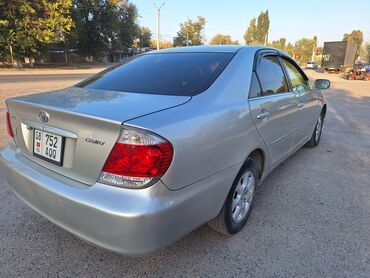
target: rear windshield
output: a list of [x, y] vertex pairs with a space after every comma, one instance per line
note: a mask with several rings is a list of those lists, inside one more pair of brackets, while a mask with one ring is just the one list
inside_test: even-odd
[[76, 86], [85, 88], [107, 90], [138, 93], [167, 95], [194, 96], [206, 90], [217, 78], [233, 57], [234, 53], [164, 53], [162, 54], [149, 54], [138, 56], [126, 62], [121, 63], [102, 72], [76, 85]]

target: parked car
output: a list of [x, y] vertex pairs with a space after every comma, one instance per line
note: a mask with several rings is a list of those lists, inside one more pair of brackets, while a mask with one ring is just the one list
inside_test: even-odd
[[144, 54], [110, 68], [72, 87], [47, 93], [22, 96], [6, 100], [7, 110], [6, 115], [7, 129], [12, 142], [0, 152], [0, 160], [10, 187], [29, 206], [62, 228], [95, 245], [127, 255], [139, 255], [152, 252], [173, 242], [208, 221], [213, 229], [227, 235], [234, 234], [241, 230], [247, 221], [254, 203], [256, 189], [273, 169], [304, 145], [314, 147], [319, 144], [327, 107], [322, 91], [330, 86], [329, 80], [319, 79], [310, 88], [307, 76], [287, 54], [271, 48], [254, 46], [203, 46], [169, 49]]
[[310, 61], [306, 63], [306, 68], [309, 69], [317, 69], [318, 67], [317, 63], [313, 61]]

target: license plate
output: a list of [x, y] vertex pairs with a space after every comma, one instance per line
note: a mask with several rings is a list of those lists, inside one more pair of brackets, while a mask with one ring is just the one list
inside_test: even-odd
[[63, 161], [64, 139], [64, 137], [47, 132], [38, 129], [34, 129], [34, 140], [33, 153], [35, 156], [52, 163], [61, 166]]

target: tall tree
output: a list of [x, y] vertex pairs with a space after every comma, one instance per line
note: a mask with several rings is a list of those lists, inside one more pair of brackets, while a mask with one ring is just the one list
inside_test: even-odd
[[183, 23], [180, 23], [180, 29], [177, 33], [177, 35], [173, 40], [173, 45], [176, 46], [186, 46], [187, 44], [187, 39], [189, 45], [203, 45], [204, 37], [204, 36], [203, 32], [205, 27], [206, 21], [204, 17], [200, 16], [198, 16], [196, 21], [189, 19]]
[[252, 18], [250, 22], [250, 24], [246, 31], [244, 35], [245, 44], [250, 45], [251, 45], [255, 44], [256, 40], [256, 28], [257, 30], [256, 23], [256, 18]]
[[253, 17], [244, 35], [244, 39], [246, 44], [248, 45], [263, 44], [267, 43], [270, 24], [269, 13], [267, 9], [264, 13], [263, 10], [259, 15], [257, 19]]
[[267, 44], [269, 30], [270, 26], [269, 13], [267, 9], [265, 12], [261, 12], [259, 16], [258, 15], [256, 30], [256, 40], [260, 43], [262, 44], [266, 42]]
[[25, 0], [8, 0], [6, 1], [0, 1], [0, 52], [4, 53], [5, 57], [11, 59], [10, 55], [17, 59], [25, 57], [35, 58], [39, 58], [44, 49], [45, 44], [56, 42], [64, 39], [65, 35], [69, 32], [73, 24], [70, 14], [70, 9], [72, 4], [72, 0], [56, 0], [52, 1], [38, 0], [31, 1]]
[[343, 36], [343, 41], [351, 41], [356, 43], [357, 45], [357, 56], [359, 55], [360, 51], [363, 41], [363, 32], [360, 30], [354, 30], [350, 33], [345, 33]]
[[104, 53], [108, 51], [113, 55], [116, 50], [126, 50], [133, 45], [133, 42], [137, 35], [138, 28], [136, 23], [137, 15], [138, 15], [136, 6], [127, 0], [73, 0], [72, 17], [75, 23], [75, 27], [69, 38], [69, 43], [76, 46], [81, 54], [85, 56], [90, 56], [96, 59], [100, 57]]
[[113, 0], [119, 3], [119, 11], [117, 15], [118, 19], [119, 33], [119, 40], [121, 49], [126, 50], [132, 46], [134, 40], [137, 35], [137, 30], [138, 26], [136, 21], [137, 21], [138, 14], [137, 7], [132, 3], [127, 0]]
[[232, 40], [231, 36], [230, 35], [216, 34], [211, 40], [209, 43], [212, 45], [237, 45], [240, 43], [236, 40], [237, 41]]
[[151, 42], [151, 38], [152, 34], [150, 29], [148, 27], [144, 27], [144, 26], [139, 28], [139, 32], [138, 37], [141, 47], [149, 47]]

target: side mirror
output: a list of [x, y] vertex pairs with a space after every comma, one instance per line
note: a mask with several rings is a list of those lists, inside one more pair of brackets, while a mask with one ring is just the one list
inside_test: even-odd
[[316, 81], [315, 79], [314, 85], [314, 89], [323, 90], [330, 88], [330, 84], [331, 84], [329, 80], [325, 79], [317, 79]]

